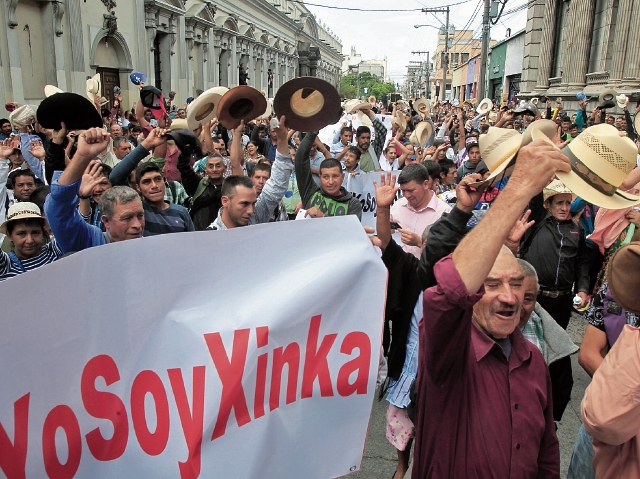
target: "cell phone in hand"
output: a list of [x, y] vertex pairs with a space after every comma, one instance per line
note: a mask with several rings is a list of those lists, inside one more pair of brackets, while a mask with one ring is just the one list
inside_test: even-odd
[[401, 227], [398, 222], [391, 221], [390, 224], [390, 228], [396, 230], [401, 229]]

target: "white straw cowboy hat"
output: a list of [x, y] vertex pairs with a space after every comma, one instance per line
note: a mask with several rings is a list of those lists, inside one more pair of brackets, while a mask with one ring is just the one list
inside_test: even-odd
[[0, 226], [0, 233], [7, 234], [7, 224], [12, 221], [22, 220], [32, 218], [36, 218], [44, 220], [39, 207], [35, 204], [30, 202], [17, 202], [8, 209], [6, 220]]
[[189, 129], [188, 125], [188, 121], [185, 119], [176, 118], [178, 119], [172, 119], [169, 129], [172, 131], [184, 129]]
[[101, 94], [101, 87], [100, 74], [98, 73], [92, 77], [86, 80], [86, 97], [93, 102], [96, 94]]
[[367, 102], [356, 99], [352, 99], [347, 101], [344, 103], [344, 109], [347, 114], [349, 114], [355, 111], [357, 111], [364, 107], [369, 108], [372, 106]]
[[628, 105], [629, 101], [629, 99], [624, 93], [619, 95], [616, 98], [616, 102], [619, 108], [623, 109], [624, 107]]
[[218, 105], [223, 95], [228, 92], [228, 88], [220, 86], [205, 90], [200, 96], [188, 105], [187, 110], [187, 117], [188, 129], [195, 130], [202, 124], [211, 121], [216, 115]]
[[415, 128], [413, 135], [416, 143], [410, 140], [414, 146], [424, 147], [431, 137], [433, 133], [433, 129], [432, 124], [428, 121], [423, 121], [418, 123]]
[[[421, 116], [426, 117], [430, 115], [431, 106], [429, 100], [424, 97], [422, 97], [413, 102], [413, 109], [421, 115]], [[425, 107], [424, 111], [421, 111], [421, 107]]]
[[572, 194], [572, 191], [565, 186], [559, 179], [553, 179], [550, 184], [546, 186], [543, 190], [543, 197], [545, 201], [550, 198], [556, 195], [561, 194]]
[[370, 95], [372, 96], [369, 96], [368, 101], [372, 106], [376, 106], [375, 105], [377, 101], [376, 97], [374, 95]]
[[[562, 150], [571, 162], [571, 172], [556, 172], [556, 177], [574, 193], [592, 204], [609, 209], [623, 209], [640, 204], [640, 197], [623, 192], [618, 189], [627, 176], [636, 167], [637, 148], [634, 142], [625, 136], [620, 136], [620, 132], [612, 125], [604, 124], [597, 124], [585, 130]], [[534, 139], [538, 139], [540, 133], [533, 131]]]
[[477, 113], [481, 115], [484, 114], [489, 113], [493, 107], [493, 104], [490, 98], [484, 98], [477, 107], [476, 109]]
[[537, 108], [538, 102], [539, 104], [539, 99], [536, 97], [531, 99], [531, 103], [535, 105]]
[[44, 87], [44, 91], [45, 97], [49, 97], [57, 93], [63, 93], [63, 90], [55, 86], [51, 85], [47, 85]]
[[480, 135], [479, 146], [481, 157], [489, 170], [490, 176], [484, 180], [475, 183], [469, 186], [477, 186], [485, 183], [489, 183], [500, 174], [504, 172], [504, 176], [509, 176], [513, 170], [512, 161], [516, 156], [521, 147], [526, 146], [534, 140], [533, 132], [538, 131], [540, 136], [545, 137], [549, 139], [554, 137], [557, 132], [557, 125], [552, 120], [538, 120], [530, 124], [522, 135], [515, 130], [502, 128], [490, 127], [486, 135]]

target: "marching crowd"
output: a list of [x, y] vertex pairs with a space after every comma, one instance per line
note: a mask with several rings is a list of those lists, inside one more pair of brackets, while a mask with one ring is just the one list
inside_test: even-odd
[[[487, 98], [481, 102], [439, 103], [420, 98], [412, 101], [340, 100], [334, 87], [316, 78], [297, 78], [280, 87], [273, 101], [249, 86], [211, 88], [181, 107], [153, 86], [144, 86], [144, 75], [133, 72], [131, 79], [140, 88], [140, 99], [126, 111], [119, 91], [110, 110], [100, 95], [99, 78], [87, 79], [87, 97], [49, 87], [40, 106], [7, 104], [8, 119], [0, 119], [0, 280], [6, 280], [84, 249], [147, 236], [193, 231], [214, 231], [306, 217], [363, 215], [363, 202], [348, 190], [349, 178], [376, 171], [376, 232], [371, 238], [389, 272], [382, 350], [389, 369], [379, 393], [388, 403], [386, 436], [397, 451], [398, 461], [393, 479], [405, 478], [414, 441], [413, 477], [560, 478], [560, 457], [556, 428], [571, 398], [573, 382], [570, 356], [579, 351], [566, 332], [573, 311], [580, 311], [588, 322], [577, 360], [593, 379], [582, 403], [582, 423], [569, 468], [569, 478], [640, 477], [640, 443], [637, 438], [640, 413], [640, 304], [635, 293], [640, 277], [640, 243], [634, 242], [640, 219], [640, 170], [637, 166], [639, 114], [633, 119], [625, 96], [605, 90], [597, 104], [582, 96], [574, 116], [564, 111], [561, 99], [537, 98], [499, 107]], [[618, 106], [623, 114], [608, 113]]]

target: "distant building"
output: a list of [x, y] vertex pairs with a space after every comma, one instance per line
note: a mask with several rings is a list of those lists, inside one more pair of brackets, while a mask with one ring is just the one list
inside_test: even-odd
[[382, 81], [389, 82], [386, 57], [382, 60], [362, 60], [362, 56], [356, 53], [355, 46], [351, 46], [351, 55], [345, 57], [342, 63], [342, 75], [362, 73], [363, 72], [369, 72], [374, 75], [375, 75]]
[[[577, 104], [576, 93], [583, 91], [589, 96], [597, 95], [606, 88], [612, 88], [619, 92], [637, 98], [640, 91], [640, 29], [637, 24], [640, 19], [640, 3], [629, 0], [610, 1], [600, 0], [565, 1], [557, 0], [535, 0], [529, 3], [524, 45], [523, 66], [521, 87], [523, 95], [531, 97], [545, 95], [564, 98], [565, 109], [574, 109]], [[594, 106], [594, 102], [589, 105], [589, 110]]]
[[[477, 38], [473, 38], [473, 30], [456, 30], [451, 28], [449, 33], [448, 66], [446, 77], [447, 81], [445, 92], [445, 98], [451, 98], [452, 81], [453, 71], [461, 65], [465, 64], [473, 57], [480, 54], [481, 48], [481, 39]], [[445, 28], [441, 27], [438, 37], [438, 45], [432, 57], [434, 69], [430, 72], [431, 92], [431, 98], [436, 99], [440, 98], [440, 89], [442, 84], [445, 43]], [[464, 85], [467, 86], [467, 80], [465, 76]], [[489, 45], [493, 45], [494, 41]], [[471, 89], [475, 92], [475, 88]]]
[[525, 28], [509, 37], [494, 44], [490, 51], [489, 56], [488, 86], [486, 91], [487, 97], [495, 99], [498, 104], [511, 101], [514, 97], [519, 95], [521, 89], [522, 65], [524, 52], [525, 32]]

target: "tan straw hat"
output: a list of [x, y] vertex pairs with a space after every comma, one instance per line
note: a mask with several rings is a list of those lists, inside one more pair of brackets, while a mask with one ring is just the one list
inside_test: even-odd
[[55, 86], [51, 85], [47, 84], [49, 85], [45, 85], [44, 90], [45, 97], [48, 97], [53, 95], [54, 94], [59, 93], [63, 93], [63, 90]]
[[170, 128], [171, 131], [179, 130], [184, 129], [189, 129], [188, 123], [187, 119], [183, 119], [177, 118], [171, 121]]
[[100, 74], [98, 73], [93, 76], [93, 77], [86, 80], [86, 95], [90, 101], [94, 101], [96, 93], [97, 94], [101, 95], [101, 87]]
[[355, 111], [357, 111], [364, 107], [370, 108], [372, 106], [367, 102], [366, 102], [356, 99], [351, 99], [353, 100], [349, 100], [344, 103], [344, 109], [347, 114], [349, 114]]
[[623, 109], [624, 107], [628, 105], [629, 101], [629, 99], [624, 93], [619, 95], [616, 98], [616, 102], [619, 108]]
[[417, 112], [423, 117], [429, 116], [431, 108], [430, 102], [426, 97], [422, 97], [418, 99], [413, 103], [413, 109]]
[[559, 179], [555, 179], [548, 185], [543, 190], [543, 197], [545, 201], [549, 198], [559, 194], [572, 194], [571, 190], [569, 190]]
[[221, 99], [229, 90], [225, 87], [220, 86], [206, 90], [187, 106], [187, 117], [188, 129], [192, 130], [196, 130], [201, 124], [206, 123], [216, 117], [218, 105]]
[[[597, 124], [585, 130], [562, 150], [571, 162], [572, 172], [557, 172], [555, 176], [574, 193], [592, 204], [609, 209], [621, 209], [640, 204], [640, 197], [623, 192], [618, 189], [627, 176], [636, 167], [637, 148], [633, 141], [625, 136], [621, 136], [617, 129], [611, 125], [605, 124]], [[534, 139], [538, 139], [539, 133], [533, 132]]]
[[481, 184], [490, 182], [500, 174], [504, 172], [504, 176], [509, 176], [513, 170], [512, 160], [515, 158], [520, 148], [527, 145], [533, 141], [533, 132], [537, 131], [541, 136], [549, 139], [554, 137], [557, 131], [557, 126], [552, 120], [538, 120], [530, 124], [522, 135], [515, 130], [502, 128], [490, 127], [487, 134], [480, 136], [479, 143], [479, 147], [482, 159], [485, 163], [490, 173], [489, 177], [482, 181], [474, 183], [472, 186], [477, 186]]
[[7, 213], [6, 221], [0, 225], [0, 233], [7, 234], [7, 224], [12, 221], [22, 220], [32, 218], [36, 218], [44, 220], [39, 208], [36, 204], [29, 202], [18, 202], [10, 207]]
[[493, 107], [493, 104], [490, 98], [484, 98], [477, 107], [476, 109], [477, 113], [481, 115], [484, 114], [489, 113]]
[[415, 127], [414, 136], [416, 143], [411, 142], [416, 146], [424, 147], [431, 137], [433, 133], [433, 127], [430, 121], [421, 121]]
[[368, 115], [365, 114], [361, 111], [357, 111], [357, 116], [361, 123], [366, 126], [371, 127], [374, 125]]

